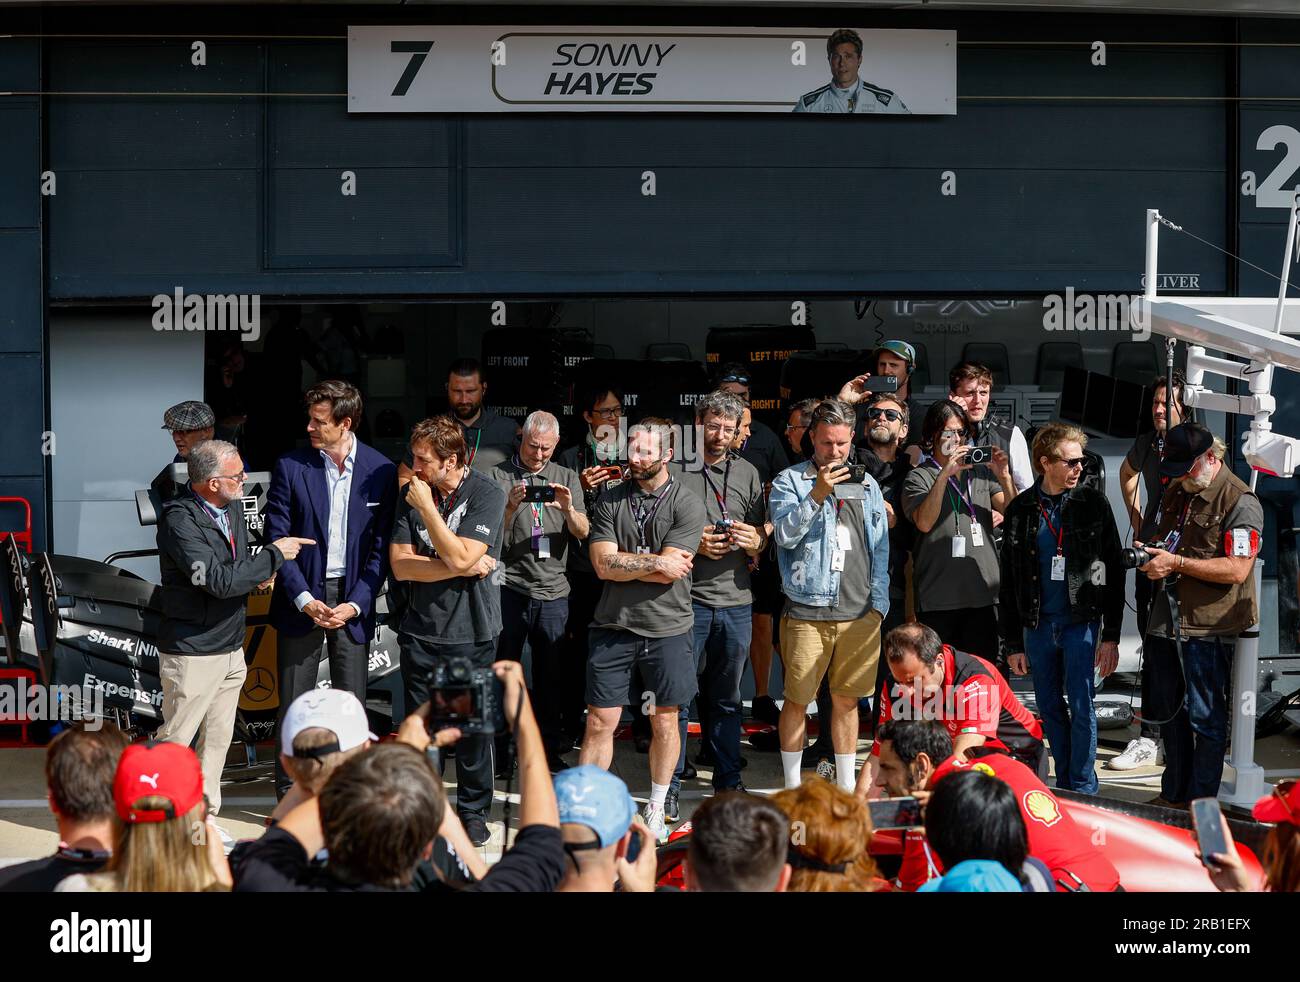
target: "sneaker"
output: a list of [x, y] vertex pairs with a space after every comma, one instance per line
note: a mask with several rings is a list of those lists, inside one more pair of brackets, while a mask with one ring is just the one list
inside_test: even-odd
[[642, 817], [647, 826], [650, 833], [654, 838], [657, 844], [661, 845], [667, 842], [669, 833], [667, 828], [663, 809], [659, 808], [647, 803], [642, 812]]
[[817, 776], [832, 784], [836, 784], [836, 771], [835, 764], [831, 760], [824, 758], [820, 758], [816, 765], [816, 772]]
[[770, 696], [756, 696], [751, 702], [751, 715], [753, 719], [774, 726], [778, 724], [781, 710]]
[[1157, 765], [1160, 761], [1161, 756], [1157, 742], [1147, 737], [1139, 737], [1130, 741], [1123, 752], [1110, 759], [1107, 766], [1111, 769], [1118, 770], [1130, 770], [1140, 767]]
[[478, 848], [490, 841], [491, 835], [483, 816], [475, 814], [466, 814], [459, 817], [470, 841]]
[[666, 821], [674, 823], [678, 821], [680, 816], [679, 790], [670, 788], [666, 794], [663, 812]]

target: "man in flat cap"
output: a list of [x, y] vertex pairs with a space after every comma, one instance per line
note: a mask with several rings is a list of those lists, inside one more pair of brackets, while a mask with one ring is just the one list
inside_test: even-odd
[[185, 463], [191, 448], [202, 441], [214, 439], [215, 413], [205, 402], [190, 400], [173, 405], [165, 411], [162, 428], [170, 432], [177, 453], [170, 465], [164, 468], [151, 484], [151, 489], [157, 492], [164, 502], [176, 498], [183, 488], [173, 481], [170, 474], [172, 465]]

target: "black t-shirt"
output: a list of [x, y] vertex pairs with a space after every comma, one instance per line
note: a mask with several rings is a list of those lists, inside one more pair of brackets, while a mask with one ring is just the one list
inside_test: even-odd
[[[313, 863], [300, 842], [289, 832], [274, 827], [255, 842], [240, 844], [230, 855], [235, 892], [416, 892], [417, 882], [402, 888], [388, 888], [367, 884], [344, 883], [331, 873], [328, 864]], [[424, 875], [419, 881], [419, 888], [427, 892], [549, 892], [554, 890], [563, 873], [564, 856], [560, 831], [553, 826], [530, 825], [520, 831], [511, 848], [488, 872], [481, 881], [474, 882], [460, 889]]]
[[[409, 600], [398, 633], [433, 643], [481, 643], [493, 640], [502, 631], [499, 577], [456, 576], [436, 583], [409, 581], [405, 584]], [[499, 560], [501, 552], [501, 530], [506, 500], [506, 493], [488, 477], [468, 469], [464, 481], [457, 490], [443, 499], [444, 518], [450, 530], [459, 537], [487, 543], [489, 556]], [[412, 544], [419, 556], [437, 557], [420, 513], [406, 500], [409, 486], [401, 491], [391, 542], [397, 544]]]
[[757, 420], [753, 420], [751, 426], [751, 435], [740, 452], [741, 457], [755, 467], [763, 485], [769, 484], [775, 476], [790, 465], [785, 446], [772, 429]]
[[100, 871], [109, 858], [107, 853], [84, 850], [61, 850], [52, 856], [6, 867], [0, 869], [0, 892], [53, 892], [55, 887], [64, 879], [75, 874], [88, 874]]
[[903, 597], [905, 588], [905, 568], [912, 546], [916, 530], [902, 508], [903, 486], [911, 467], [909, 459], [901, 447], [892, 462], [884, 462], [866, 445], [855, 450], [856, 460], [867, 467], [867, 472], [878, 482], [884, 498], [895, 512], [895, 526], [889, 530], [890, 550], [890, 593], [892, 597]]

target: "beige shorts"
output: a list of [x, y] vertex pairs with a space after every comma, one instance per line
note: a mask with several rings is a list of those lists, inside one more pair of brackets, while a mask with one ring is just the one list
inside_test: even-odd
[[814, 701], [822, 678], [829, 671], [829, 687], [832, 694], [857, 698], [871, 696], [875, 690], [876, 673], [880, 655], [880, 628], [883, 616], [873, 609], [863, 617], [852, 621], [807, 621], [784, 616], [781, 621], [780, 648], [784, 674], [784, 693], [786, 698], [797, 704], [806, 705]]

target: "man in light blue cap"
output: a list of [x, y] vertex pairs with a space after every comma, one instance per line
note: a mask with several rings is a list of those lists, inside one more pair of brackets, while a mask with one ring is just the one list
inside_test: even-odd
[[623, 892], [654, 892], [656, 865], [654, 843], [646, 827], [637, 815], [637, 808], [624, 782], [612, 773], [594, 765], [580, 765], [555, 775], [554, 782], [564, 849], [571, 863], [556, 890], [563, 892], [613, 892], [617, 883]]

